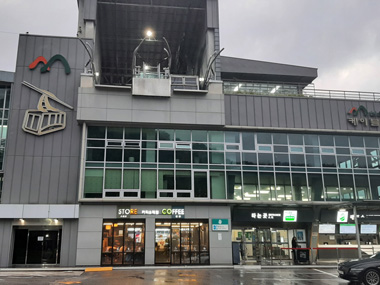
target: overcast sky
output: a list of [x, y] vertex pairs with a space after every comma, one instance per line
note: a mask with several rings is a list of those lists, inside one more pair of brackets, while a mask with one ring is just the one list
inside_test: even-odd
[[[319, 77], [314, 82], [317, 89], [325, 89], [376, 91], [380, 93], [380, 0], [219, 0], [220, 18], [221, 47], [226, 48], [222, 55], [266, 61], [313, 67], [318, 68]], [[0, 0], [0, 70], [14, 71], [19, 33], [67, 36], [75, 36], [77, 28], [77, 0]]]

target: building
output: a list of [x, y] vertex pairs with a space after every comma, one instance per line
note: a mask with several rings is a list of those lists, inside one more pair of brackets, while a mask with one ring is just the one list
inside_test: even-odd
[[[21, 35], [11, 101], [0, 211], [0, 266], [111, 266], [169, 264], [187, 265], [232, 264], [237, 242], [245, 243], [247, 258], [259, 262], [290, 258], [291, 237], [297, 236], [299, 244], [306, 247], [358, 246], [357, 242], [375, 247], [378, 243], [380, 177], [379, 166], [379, 94], [315, 90], [312, 86], [318, 70], [311, 68], [220, 56], [218, 10], [218, 0], [175, 1], [171, 0], [137, 1], [79, 0], [78, 38]], [[312, 259], [317, 258], [317, 250], [312, 250]]]

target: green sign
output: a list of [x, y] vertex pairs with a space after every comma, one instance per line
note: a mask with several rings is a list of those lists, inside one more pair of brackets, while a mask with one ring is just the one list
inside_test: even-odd
[[283, 221], [286, 222], [297, 222], [297, 210], [284, 210], [283, 217]]
[[228, 231], [229, 229], [229, 224], [228, 219], [212, 219], [212, 231]]

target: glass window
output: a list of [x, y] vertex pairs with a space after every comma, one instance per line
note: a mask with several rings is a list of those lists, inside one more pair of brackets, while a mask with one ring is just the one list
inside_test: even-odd
[[128, 140], [140, 140], [140, 129], [138, 128], [125, 128], [125, 139]]
[[222, 152], [210, 152], [210, 164], [224, 164], [224, 153]]
[[117, 169], [106, 169], [105, 172], [105, 189], [121, 189], [121, 170]]
[[307, 184], [306, 179], [306, 175], [303, 173], [293, 173], [292, 176], [292, 182], [294, 197], [296, 201], [308, 201], [309, 199]]
[[272, 153], [258, 153], [258, 157], [259, 165], [273, 165], [273, 157]]
[[104, 149], [92, 149], [88, 148], [87, 150], [86, 157], [86, 161], [104, 161]]
[[364, 156], [352, 156], [353, 167], [356, 168], [367, 168], [366, 161], [366, 157]]
[[272, 146], [259, 145], [258, 148], [259, 151], [271, 152], [272, 150]]
[[305, 159], [303, 154], [290, 154], [291, 166], [300, 166], [304, 167], [305, 165]]
[[337, 160], [338, 168], [345, 169], [350, 169], [352, 168], [351, 157], [349, 156], [337, 156]]
[[305, 145], [315, 146], [319, 146], [319, 142], [318, 137], [317, 135], [304, 135]]
[[240, 165], [241, 163], [240, 156], [240, 152], [226, 152], [226, 164], [236, 164]]
[[110, 139], [123, 139], [123, 128], [113, 127], [108, 127], [107, 130], [107, 138]]
[[[193, 163], [198, 164], [207, 164], [208, 162], [207, 156], [207, 152], [197, 151], [193, 151]], [[225, 161], [221, 162], [224, 163], [224, 162]]]
[[208, 196], [208, 181], [207, 183], [208, 177], [208, 173], [205, 171], [199, 172], [201, 171], [194, 171], [193, 176], [194, 174], [194, 197], [197, 198], [207, 198]]
[[257, 192], [259, 185], [258, 177], [256, 172], [243, 172], [243, 199], [246, 200], [258, 200], [259, 196]]
[[337, 176], [334, 174], [324, 174], [324, 179], [325, 189], [327, 201], [335, 200], [339, 200], [339, 188]]
[[368, 168], [373, 169], [379, 169], [379, 167], [380, 157], [378, 156], [367, 156]]
[[157, 138], [157, 131], [154, 129], [142, 129], [142, 139], [145, 140], [156, 140]]
[[331, 155], [322, 155], [322, 166], [325, 167], [336, 167], [336, 161], [335, 156]]
[[[205, 143], [193, 143], [192, 146], [193, 150], [202, 150], [206, 151], [207, 149], [207, 144]], [[215, 144], [211, 144], [209, 145], [216, 146], [216, 148], [221, 147], [220, 150], [224, 150], [224, 145], [220, 144], [216, 145]]]
[[340, 189], [342, 200], [355, 200], [354, 191], [353, 185], [354, 187], [353, 179], [352, 175], [339, 175]]
[[272, 138], [271, 134], [265, 133], [257, 133], [257, 143], [260, 144], [272, 144]]
[[192, 141], [201, 142], [207, 142], [207, 131], [195, 130], [193, 130], [192, 133]]
[[274, 156], [274, 164], [277, 166], [289, 166], [289, 155], [287, 154], [281, 154], [275, 153]]
[[89, 126], [88, 128], [88, 132], [87, 137], [90, 138], [100, 138], [104, 139], [105, 137], [105, 129], [107, 128], [103, 127], [93, 126]]
[[156, 198], [157, 196], [156, 192], [157, 184], [157, 171], [155, 170], [141, 170], [141, 198]]
[[224, 172], [217, 171], [219, 172], [214, 171], [210, 171], [209, 176], [210, 174], [210, 178], [211, 198], [214, 199], [226, 199], [225, 184], [225, 176]]
[[158, 189], [165, 190], [174, 190], [174, 171], [168, 170], [159, 170], [158, 173]]
[[363, 200], [370, 199], [370, 193], [369, 189], [368, 176], [364, 175], [355, 175], [355, 182], [357, 198], [359, 200]]
[[159, 150], [159, 162], [162, 163], [173, 163], [174, 161], [174, 151], [168, 150]]
[[88, 140], [87, 143], [87, 147], [105, 147], [105, 141], [103, 140]]
[[121, 162], [122, 160], [122, 149], [107, 149], [106, 152], [106, 161], [113, 162]]
[[379, 147], [378, 142], [378, 138], [376, 137], [364, 137], [365, 145], [368, 148], [377, 148]]
[[225, 142], [228, 143], [240, 143], [240, 133], [238, 132], [225, 132]]
[[321, 167], [321, 165], [320, 156], [318, 155], [306, 155], [306, 165], [309, 167]]
[[357, 136], [351, 136], [350, 139], [351, 147], [364, 147], [363, 137]]
[[290, 176], [289, 173], [276, 173], [276, 196], [278, 201], [285, 200], [293, 200], [291, 184]]
[[176, 141], [186, 141], [190, 142], [191, 140], [191, 131], [189, 130], [177, 130], [175, 131], [176, 137]]
[[178, 151], [177, 149], [176, 154], [176, 163], [191, 163], [191, 151]]
[[179, 190], [191, 190], [191, 171], [178, 171], [177, 169], [176, 174], [176, 189]]
[[260, 173], [260, 189], [259, 187], [260, 200], [268, 201], [269, 200], [275, 200], [275, 194], [274, 192], [275, 186], [273, 173]]
[[286, 152], [286, 154], [289, 150], [288, 151], [288, 146], [276, 146], [275, 144], [274, 148], [274, 152]]
[[288, 135], [289, 137], [289, 144], [292, 145], [303, 145], [303, 135], [297, 134], [290, 134]]
[[320, 152], [320, 151], [319, 147], [305, 147], [305, 151], [306, 153], [310, 153], [319, 154]]
[[257, 160], [256, 153], [242, 153], [242, 161], [243, 165], [257, 165]]
[[321, 135], [319, 136], [320, 138], [320, 145], [323, 146], [334, 146], [333, 136], [331, 135]]
[[155, 150], [142, 150], [142, 162], [149, 162], [153, 163], [157, 162], [157, 151]]
[[159, 132], [159, 140], [166, 141], [173, 141], [174, 139], [174, 130], [169, 130], [165, 129], [165, 130], [160, 129]]
[[220, 131], [210, 131], [209, 134], [209, 141], [212, 142], [224, 142], [224, 133]]
[[377, 176], [371, 175], [370, 178], [371, 189], [372, 197], [373, 200], [379, 200], [380, 198], [380, 176]]
[[323, 188], [322, 175], [320, 174], [308, 174], [309, 189], [310, 195], [312, 201], [323, 201], [324, 199], [324, 193]]
[[335, 142], [336, 146], [339, 146], [348, 147], [349, 145], [348, 137], [346, 136], [335, 136]]
[[102, 198], [103, 186], [103, 169], [87, 169], [86, 168], [85, 173], [84, 198]]
[[242, 200], [242, 186], [241, 173], [239, 172], [228, 171], [227, 174], [227, 195], [228, 199], [241, 200]]
[[123, 189], [139, 189], [139, 170], [137, 169], [133, 169], [135, 170], [124, 170], [123, 183]]
[[286, 145], [288, 144], [287, 136], [286, 134], [276, 133], [277, 134], [273, 134], [273, 144], [277, 144]]
[[242, 135], [243, 150], [255, 150], [255, 144], [254, 133], [249, 133], [243, 132]]
[[336, 149], [336, 154], [350, 154], [350, 149], [348, 148], [336, 148], [335, 151]]
[[124, 152], [124, 162], [139, 162], [140, 160], [140, 149], [125, 149]]

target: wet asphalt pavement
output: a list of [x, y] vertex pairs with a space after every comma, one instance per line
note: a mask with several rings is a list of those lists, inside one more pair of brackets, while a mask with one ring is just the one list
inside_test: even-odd
[[76, 271], [66, 272], [30, 272], [26, 273], [14, 272], [0, 273], [0, 284], [79, 284], [100, 285], [129, 284], [133, 285], [146, 284], [211, 284], [215, 285], [230, 284], [236, 285], [247, 284], [279, 284], [283, 285], [290, 284], [304, 285], [311, 284], [327, 285], [338, 284], [350, 284], [349, 282], [338, 278], [337, 273], [335, 269], [205, 269], [157, 269], [117, 270], [101, 272], [80, 272]]

